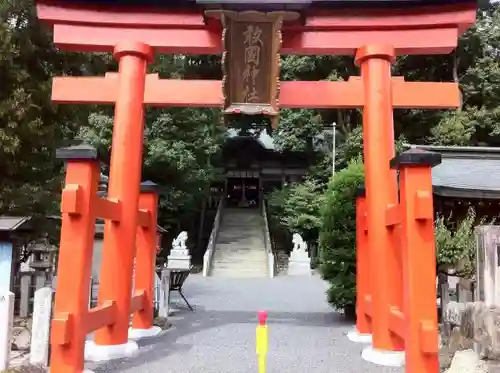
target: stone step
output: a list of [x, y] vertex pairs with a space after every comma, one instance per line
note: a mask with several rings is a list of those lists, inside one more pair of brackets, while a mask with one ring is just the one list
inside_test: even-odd
[[240, 266], [246, 267], [246, 266], [250, 267], [263, 266], [267, 266], [267, 260], [257, 261], [245, 261], [244, 264], [240, 261], [228, 260], [220, 260], [215, 262], [213, 266], [231, 266], [235, 267]]
[[240, 278], [263, 278], [268, 277], [268, 275], [267, 271], [249, 271], [227, 270], [219, 270], [213, 269], [210, 276], [217, 277]]
[[227, 242], [230, 241], [244, 242], [249, 241], [264, 241], [263, 233], [257, 233], [249, 234], [249, 235], [241, 233], [236, 233], [238, 234], [221, 234], [217, 236], [217, 241], [221, 241], [221, 243]]
[[260, 246], [254, 247], [237, 247], [230, 245], [226, 246], [217, 246], [215, 252], [217, 252], [223, 255], [243, 255], [245, 256], [254, 254], [255, 255], [265, 255], [266, 251], [264, 247], [263, 246], [259, 247]]
[[252, 242], [217, 242], [216, 247], [222, 251], [240, 251], [238, 250], [247, 251], [265, 251], [265, 247], [264, 243], [256, 240]]
[[225, 241], [219, 242], [218, 239], [216, 246], [222, 250], [246, 250], [265, 251], [264, 247], [265, 247], [263, 240], [257, 239], [252, 240], [246, 240], [242, 242], [238, 240], [229, 241]]
[[222, 245], [216, 245], [216, 252], [226, 255], [236, 254], [247, 255], [251, 255], [253, 252], [257, 255], [262, 255], [266, 254], [266, 250], [263, 245], [257, 245], [253, 247], [249, 245], [244, 247], [228, 244]]
[[268, 277], [268, 266], [265, 246], [264, 225], [264, 221], [258, 210], [225, 209], [223, 214], [214, 254], [212, 268], [210, 276], [251, 278], [254, 277]]
[[255, 233], [250, 235], [244, 235], [241, 233], [237, 233], [239, 234], [222, 234], [217, 236], [217, 241], [221, 241], [221, 243], [234, 242], [232, 241], [241, 242], [245, 242], [262, 241], [263, 243], [264, 239], [263, 234], [259, 233]]
[[256, 267], [251, 267], [247, 268], [243, 267], [226, 267], [222, 266], [220, 267], [213, 267], [212, 269], [212, 273], [221, 272], [228, 272], [255, 273], [267, 273], [267, 267], [260, 266]]
[[266, 264], [267, 262], [267, 257], [265, 256], [247, 256], [249, 257], [243, 256], [236, 257], [224, 256], [219, 256], [218, 258], [214, 256], [214, 265], [218, 264], [219, 263], [229, 263], [235, 265], [245, 265], [248, 263], [257, 263]]
[[222, 258], [218, 260], [214, 260], [213, 264], [214, 268], [216, 266], [222, 265], [229, 266], [244, 266], [248, 265], [249, 266], [253, 265], [257, 266], [258, 265], [265, 266], [267, 265], [267, 261], [266, 259], [258, 260], [247, 260], [244, 258], [239, 258], [235, 260], [233, 259]]
[[212, 275], [213, 277], [222, 278], [233, 279], [231, 278], [237, 279], [246, 278], [250, 279], [255, 278], [267, 278], [268, 276], [267, 274], [263, 274], [257, 273], [253, 274], [229, 273], [217, 273]]
[[216, 247], [214, 254], [214, 256], [222, 255], [227, 256], [239, 256], [246, 257], [257, 256], [261, 257], [266, 255], [266, 250], [262, 247], [252, 248], [246, 247], [248, 248], [235, 248], [234, 246], [222, 247]]
[[252, 234], [263, 234], [264, 230], [264, 228], [259, 226], [252, 226], [245, 224], [240, 225], [242, 226], [232, 226], [226, 227], [222, 225], [220, 228], [219, 233], [231, 234], [244, 233], [247, 235]]
[[219, 230], [219, 234], [238, 234], [245, 233], [246, 235], [255, 234], [263, 234], [264, 230], [264, 228], [260, 226], [240, 225], [242, 226], [231, 226], [229, 227], [221, 226]]
[[256, 245], [253, 247], [247, 247], [249, 246], [243, 247], [229, 244], [225, 244], [223, 245], [217, 245], [216, 250], [217, 250], [221, 253], [233, 253], [240, 252], [245, 254], [245, 255], [251, 252], [261, 253], [265, 253], [266, 251], [263, 244], [261, 245]]
[[256, 260], [263, 260], [268, 257], [266, 256], [264, 252], [259, 251], [258, 253], [249, 252], [245, 253], [243, 253], [218, 252], [218, 254], [216, 250], [214, 257], [215, 260], [220, 259], [232, 259], [233, 261], [245, 259], [249, 261]]

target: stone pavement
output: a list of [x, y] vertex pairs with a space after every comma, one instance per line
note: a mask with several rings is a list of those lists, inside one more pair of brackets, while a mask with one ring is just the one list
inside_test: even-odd
[[362, 361], [360, 354], [363, 347], [349, 341], [344, 334], [353, 327], [344, 321], [342, 316], [334, 312], [325, 301], [326, 284], [318, 277], [289, 277], [242, 279], [204, 278], [200, 275], [191, 275], [185, 284], [185, 295], [195, 308], [195, 312], [191, 312], [173, 295], [178, 311], [170, 319], [174, 326], [159, 337], [139, 342], [141, 347], [138, 356], [101, 364], [87, 366], [97, 373], [126, 372], [143, 373], [257, 373], [257, 361], [255, 353], [255, 330], [258, 310], [266, 310], [269, 314], [269, 338], [268, 373], [382, 373], [403, 372], [403, 368], [398, 370], [376, 366]]

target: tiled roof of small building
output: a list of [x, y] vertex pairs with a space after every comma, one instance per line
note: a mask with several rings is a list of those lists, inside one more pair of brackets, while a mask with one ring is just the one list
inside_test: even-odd
[[441, 153], [442, 155], [442, 163], [432, 169], [432, 180], [435, 193], [443, 196], [500, 199], [500, 148], [490, 147], [467, 147], [407, 145], [410, 147], [415, 147]]
[[0, 231], [5, 232], [11, 231], [15, 231], [20, 228], [26, 223], [30, 221], [31, 217], [26, 217], [0, 216]]

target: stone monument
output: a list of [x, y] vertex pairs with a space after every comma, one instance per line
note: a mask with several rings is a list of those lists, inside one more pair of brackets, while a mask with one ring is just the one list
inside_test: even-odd
[[35, 291], [34, 302], [34, 307], [32, 329], [30, 363], [34, 365], [48, 366], [49, 352], [50, 320], [51, 320], [52, 304], [52, 289], [49, 287], [45, 287]]
[[288, 275], [311, 275], [311, 261], [308, 254], [307, 249], [307, 243], [303, 239], [300, 234], [295, 233], [292, 237], [292, 242], [294, 246], [289, 259], [288, 271]]
[[172, 248], [167, 260], [167, 269], [182, 269], [189, 270], [191, 266], [191, 256], [187, 247], [186, 244], [188, 238], [188, 234], [186, 231], [182, 231], [172, 242]]
[[158, 299], [159, 307], [158, 316], [168, 319], [169, 314], [170, 294], [170, 270], [166, 269], [162, 269], [161, 274], [159, 281], [159, 295]]

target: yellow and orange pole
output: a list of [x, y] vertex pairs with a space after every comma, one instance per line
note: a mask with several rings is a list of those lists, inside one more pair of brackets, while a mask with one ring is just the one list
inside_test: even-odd
[[268, 346], [268, 340], [267, 317], [267, 312], [261, 310], [258, 314], [259, 325], [257, 326], [256, 333], [256, 351], [258, 359], [258, 373], [265, 373], [266, 371], [267, 356]]

